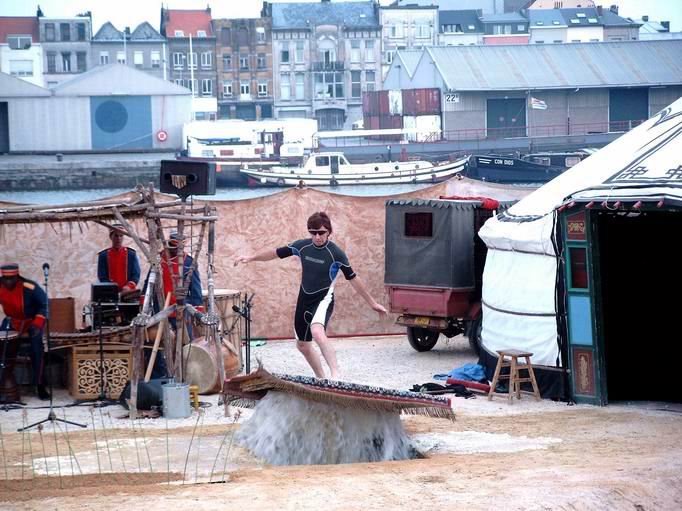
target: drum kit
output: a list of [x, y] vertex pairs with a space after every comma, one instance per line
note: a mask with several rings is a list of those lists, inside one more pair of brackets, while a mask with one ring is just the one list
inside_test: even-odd
[[18, 332], [10, 330], [0, 331], [0, 345], [2, 343], [0, 363], [0, 404], [20, 403], [20, 398], [19, 390], [14, 373], [16, 362], [19, 336]]

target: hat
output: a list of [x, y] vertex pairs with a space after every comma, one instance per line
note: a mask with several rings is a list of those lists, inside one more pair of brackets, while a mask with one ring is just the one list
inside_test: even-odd
[[109, 236], [111, 237], [114, 233], [120, 232], [118, 233], [125, 233], [126, 231], [124, 224], [116, 223], [112, 224], [109, 228], [110, 228]]
[[178, 233], [177, 232], [174, 232], [170, 233], [169, 238], [165, 244], [169, 247], [178, 247], [180, 243], [180, 237]]
[[19, 275], [19, 268], [18, 264], [14, 263], [8, 263], [0, 267], [0, 276], [5, 277], [11, 277]]

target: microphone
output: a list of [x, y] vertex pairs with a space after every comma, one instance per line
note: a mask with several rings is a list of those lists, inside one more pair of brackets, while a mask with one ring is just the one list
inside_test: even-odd
[[46, 262], [42, 265], [42, 268], [43, 272], [46, 277], [48, 276], [49, 272], [50, 265]]

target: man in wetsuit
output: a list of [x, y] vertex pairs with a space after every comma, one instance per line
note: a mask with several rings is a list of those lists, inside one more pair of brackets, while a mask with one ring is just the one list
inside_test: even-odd
[[315, 340], [330, 370], [330, 379], [339, 379], [339, 371], [335, 351], [326, 335], [326, 328], [334, 308], [334, 289], [336, 278], [340, 270], [353, 287], [373, 309], [382, 315], [388, 311], [371, 297], [362, 281], [352, 269], [345, 252], [329, 239], [333, 229], [327, 213], [317, 212], [310, 216], [307, 222], [307, 227], [312, 239], [300, 239], [286, 246], [252, 255], [238, 256], [233, 265], [255, 261], [266, 261], [294, 255], [300, 257], [302, 268], [302, 280], [299, 292], [294, 321], [298, 349], [304, 356], [318, 378], [324, 378], [325, 374], [319, 356], [312, 346], [310, 341]]

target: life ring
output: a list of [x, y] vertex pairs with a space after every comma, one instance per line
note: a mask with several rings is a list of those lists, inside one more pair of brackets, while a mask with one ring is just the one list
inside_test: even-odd
[[158, 130], [156, 134], [157, 140], [161, 142], [165, 142], [168, 138], [168, 135], [166, 131], [164, 130]]

